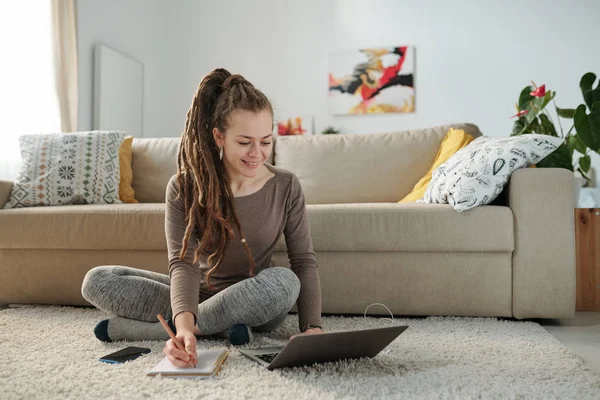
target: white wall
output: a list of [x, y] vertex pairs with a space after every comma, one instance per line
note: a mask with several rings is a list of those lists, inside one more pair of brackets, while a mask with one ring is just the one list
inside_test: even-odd
[[[223, 0], [217, 1], [179, 0], [175, 2], [128, 0], [122, 2], [79, 0], [81, 64], [82, 123], [91, 120], [91, 96], [86, 91], [91, 85], [91, 71], [85, 76], [92, 40], [108, 40], [143, 61], [155, 73], [147, 81], [146, 136], [178, 136], [183, 129], [186, 113], [198, 83], [213, 68], [222, 67], [244, 75], [271, 98], [278, 115], [309, 114], [314, 115], [317, 132], [329, 124], [339, 127], [346, 133], [367, 133], [400, 130], [466, 121], [476, 123], [487, 136], [508, 136], [512, 128], [514, 105], [522, 88], [532, 80], [558, 92], [556, 102], [559, 107], [575, 107], [582, 102], [578, 79], [588, 70], [600, 74], [600, 53], [595, 50], [600, 32], [596, 19], [600, 12], [600, 2], [592, 0], [558, 1], [478, 0], [301, 0]], [[327, 90], [328, 52], [333, 49], [352, 49], [413, 44], [416, 49], [416, 113], [335, 117], [328, 116]], [[594, 155], [593, 164], [600, 171], [600, 158]], [[166, 31], [148, 29], [161, 23]]]
[[80, 107], [79, 112], [79, 130], [87, 130], [92, 128], [93, 116], [93, 53], [95, 44], [103, 44], [123, 53], [144, 64], [144, 113], [143, 124], [145, 137], [175, 136], [165, 133], [161, 114], [168, 103], [165, 98], [165, 88], [168, 84], [165, 71], [168, 64], [164, 58], [166, 44], [166, 20], [165, 15], [168, 2], [161, 0], [78, 0], [77, 5], [78, 22], [79, 90]]

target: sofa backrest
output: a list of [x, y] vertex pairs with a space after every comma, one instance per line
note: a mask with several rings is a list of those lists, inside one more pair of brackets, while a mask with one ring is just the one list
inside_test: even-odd
[[419, 179], [429, 170], [438, 152], [440, 144], [450, 127], [461, 129], [475, 137], [482, 136], [479, 128], [475, 125], [466, 123], [445, 125], [424, 129], [419, 129], [388, 133], [364, 134], [292, 136], [282, 136], [277, 138], [274, 163], [278, 167], [294, 172], [299, 178], [308, 204], [362, 203], [371, 202], [397, 202], [410, 192]]
[[132, 142], [132, 170], [133, 174], [132, 185], [135, 193], [134, 195], [137, 200], [142, 203], [156, 203], [165, 202], [166, 188], [169, 179], [176, 173], [177, 167], [177, 157], [179, 149], [180, 137], [165, 137], [163, 138], [135, 138]]
[[[294, 172], [299, 178], [308, 204], [321, 204], [379, 202], [396, 202], [408, 194], [416, 182], [428, 171], [434, 160], [442, 140], [450, 127], [461, 129], [475, 137], [482, 135], [478, 127], [472, 124], [450, 124], [429, 128], [386, 133], [291, 136], [279, 136], [274, 139], [274, 152], [268, 161], [276, 166]], [[132, 166], [133, 176], [132, 185], [137, 201], [144, 203], [164, 203], [167, 183], [176, 172], [180, 137], [164, 137], [160, 138], [134, 138], [132, 145]]]
[[[136, 199], [142, 203], [154, 203], [165, 202], [166, 189], [169, 179], [177, 172], [177, 160], [180, 143], [180, 137], [164, 137], [162, 138], [135, 138], [132, 142], [132, 169], [133, 173], [132, 186], [134, 190]], [[266, 162], [273, 163], [273, 153]]]

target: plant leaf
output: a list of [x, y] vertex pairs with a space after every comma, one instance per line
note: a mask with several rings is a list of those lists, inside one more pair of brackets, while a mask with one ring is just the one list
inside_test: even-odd
[[532, 120], [535, 116], [532, 116], [531, 101], [535, 98], [529, 94], [534, 89], [530, 86], [526, 86], [520, 93], [517, 105], [520, 111], [524, 110], [528, 110], [530, 112], [524, 116], [518, 117], [513, 126], [513, 130], [510, 136], [517, 136], [526, 133], [529, 125]]
[[541, 115], [543, 109], [555, 96], [556, 92], [551, 91], [547, 91], [544, 97], [536, 97], [529, 95], [533, 88], [534, 87], [528, 86], [521, 92], [519, 100], [519, 106], [520, 110], [529, 110], [528, 114], [524, 115], [522, 120], [523, 126], [521, 130], [517, 134], [531, 133], [532, 132], [544, 133], [545, 126], [544, 128], [537, 119], [538, 115]]
[[541, 109], [545, 108], [548, 103], [555, 97], [556, 93], [555, 91], [548, 91], [544, 94], [546, 95], [542, 98], [535, 98], [538, 99], [542, 99], [540, 111], [541, 111]]
[[525, 128], [524, 119], [525, 118], [521, 117], [516, 120], [515, 121], [513, 125], [513, 129], [510, 136], [517, 136], [522, 134]]
[[510, 136], [516, 136], [529, 133], [538, 132], [540, 131], [540, 125], [537, 118], [535, 116], [532, 120], [528, 120], [527, 115], [519, 117], [514, 123], [513, 126], [513, 130]]
[[531, 121], [525, 131], [525, 133], [541, 133], [542, 130], [539, 121], [537, 117]]
[[582, 142], [584, 144], [589, 148], [598, 153], [600, 150], [600, 101], [593, 104], [591, 108], [591, 112], [588, 116], [586, 112], [586, 107], [583, 103], [577, 108], [574, 117], [574, 123], [577, 134]]
[[532, 86], [526, 86], [521, 92], [519, 98], [518, 104], [519, 110], [530, 110], [531, 112], [530, 104], [534, 97], [530, 95], [530, 92], [534, 90]]
[[596, 74], [589, 72], [582, 76], [580, 82], [580, 86], [585, 102], [590, 110], [595, 102], [600, 101], [600, 80], [595, 89], [592, 89], [592, 86], [596, 79]]
[[556, 137], [558, 137], [558, 135], [553, 124], [550, 120], [547, 115], [542, 113], [539, 117], [541, 122], [541, 126], [544, 134]]
[[577, 138], [574, 136], [576, 135], [568, 135], [565, 142], [571, 153], [571, 158], [573, 155], [573, 153], [577, 146]]
[[586, 175], [589, 171], [591, 166], [591, 159], [588, 154], [579, 159], [579, 164], [580, 168], [584, 171]]
[[555, 96], [556, 92], [551, 91], [547, 91], [543, 97], [534, 97], [530, 96], [531, 100], [530, 104], [528, 109], [530, 110], [528, 116], [531, 115], [531, 120], [536, 116], [542, 112], [542, 111], [547, 105]]
[[525, 120], [525, 117], [521, 117], [513, 124], [513, 133], [511, 133], [511, 136], [516, 136], [524, 134], [535, 133], [542, 133], [541, 130], [540, 125], [537, 118], [529, 122]]
[[575, 113], [575, 109], [566, 109], [558, 108], [557, 106], [557, 114], [561, 117], [571, 119], [573, 118]]
[[586, 175], [586, 173], [580, 168], [582, 167], [578, 167], [577, 170], [582, 176], [584, 178], [589, 182], [590, 181], [591, 181], [590, 177]]
[[575, 150], [576, 150], [582, 154], [585, 154], [587, 150], [587, 146], [582, 142], [580, 137], [578, 136], [580, 135], [575, 134], [573, 137], [575, 146]]
[[575, 170], [573, 168], [572, 154], [566, 143], [563, 143], [560, 147], [535, 165], [539, 168], [563, 168], [571, 171]]

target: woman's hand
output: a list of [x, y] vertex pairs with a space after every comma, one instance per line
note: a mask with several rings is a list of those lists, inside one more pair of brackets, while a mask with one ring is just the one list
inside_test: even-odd
[[307, 329], [305, 332], [297, 334], [292, 336], [291, 339], [297, 336], [315, 334], [319, 334], [324, 333], [324, 330], [319, 328], [309, 328], [311, 329]]
[[163, 353], [174, 366], [181, 368], [195, 367], [197, 363], [197, 357], [196, 348], [197, 340], [192, 331], [178, 331], [176, 337], [180, 345], [185, 348], [185, 351], [179, 350], [171, 338], [166, 343]]

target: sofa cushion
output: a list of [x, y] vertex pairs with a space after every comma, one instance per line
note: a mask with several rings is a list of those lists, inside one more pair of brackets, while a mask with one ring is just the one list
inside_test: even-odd
[[275, 148], [275, 165], [293, 172], [298, 176], [304, 191], [307, 204], [360, 203], [378, 202], [396, 202], [406, 196], [431, 166], [438, 152], [441, 142], [450, 128], [462, 129], [468, 134], [474, 137], [482, 136], [477, 126], [470, 124], [454, 124], [430, 128], [390, 133], [332, 135], [278, 136]]
[[[307, 211], [315, 251], [349, 251], [353, 252], [400, 251], [437, 251], [510, 252], [514, 249], [513, 218], [510, 208], [501, 206], [480, 207], [467, 214], [457, 214], [449, 205], [404, 203], [370, 203], [364, 204], [324, 205], [308, 205]], [[75, 249], [92, 249], [167, 250], [164, 229], [164, 217], [165, 205], [161, 203], [134, 204], [65, 206], [26, 208], [3, 210], [0, 214], [0, 226], [20, 226], [18, 230], [0, 229], [0, 248]], [[286, 248], [283, 236], [278, 243], [276, 250], [283, 252]]]
[[132, 145], [132, 169], [133, 173], [132, 186], [135, 192], [135, 197], [141, 203], [156, 203], [165, 202], [166, 187], [169, 180], [177, 171], [177, 159], [180, 141], [180, 137], [166, 137], [164, 138], [134, 138]]
[[99, 249], [116, 250], [120, 249], [139, 250], [166, 250], [166, 243], [164, 223], [165, 204], [161, 203], [133, 204], [60, 206], [11, 209], [0, 212], [0, 226], [19, 226], [19, 229], [0, 229], [0, 248], [74, 249]]
[[[480, 207], [467, 214], [457, 214], [450, 205], [410, 203], [367, 203], [361, 204], [326, 205], [308, 205], [307, 210], [313, 243], [314, 251], [383, 252], [512, 252], [514, 248], [514, 231], [512, 210], [504, 206], [490, 206]], [[283, 236], [277, 244], [277, 251], [287, 250]]]

